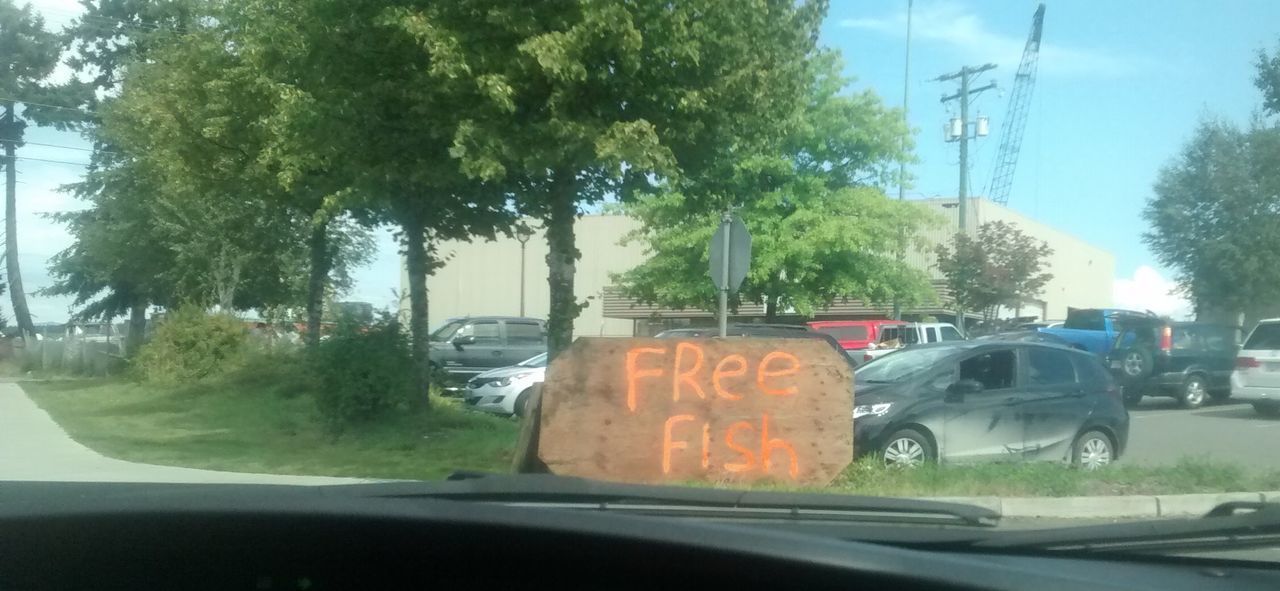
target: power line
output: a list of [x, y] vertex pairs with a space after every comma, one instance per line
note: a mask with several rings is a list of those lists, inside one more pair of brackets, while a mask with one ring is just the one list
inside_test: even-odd
[[98, 151], [92, 148], [68, 146], [63, 145], [43, 143], [24, 140], [19, 140], [7, 138], [0, 138], [0, 143], [22, 143], [28, 145], [76, 150], [91, 152]]
[[21, 156], [15, 156], [14, 159], [50, 163], [62, 164], [86, 167], [90, 166], [90, 163], [76, 162], [57, 160], [36, 158]]
[[23, 104], [70, 111], [82, 114], [94, 114], [94, 112], [90, 110], [50, 104], [36, 102], [10, 97], [0, 97], [0, 101], [10, 101]]

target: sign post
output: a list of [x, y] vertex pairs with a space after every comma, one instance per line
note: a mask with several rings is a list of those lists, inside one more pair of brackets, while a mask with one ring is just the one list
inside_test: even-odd
[[527, 454], [538, 466], [556, 474], [637, 483], [705, 481], [715, 483], [783, 482], [794, 484], [829, 484], [853, 459], [852, 372], [845, 358], [819, 339], [675, 339], [586, 337], [578, 339], [549, 366], [543, 390], [534, 453]]
[[709, 249], [710, 258], [710, 276], [719, 293], [718, 309], [719, 337], [727, 337], [728, 294], [739, 289], [749, 270], [751, 255], [751, 237], [741, 219], [727, 210], [722, 217], [721, 224], [712, 238]]

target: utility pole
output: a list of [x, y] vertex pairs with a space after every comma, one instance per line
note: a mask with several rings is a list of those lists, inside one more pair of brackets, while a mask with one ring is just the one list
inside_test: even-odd
[[[904, 127], [901, 145], [902, 157], [899, 164], [899, 176], [898, 197], [899, 201], [905, 200], [905, 183], [906, 145], [910, 132], [908, 113], [909, 103], [910, 73], [910, 57], [912, 22], [913, 0], [908, 0], [906, 39], [904, 67], [903, 118]], [[905, 244], [906, 240], [905, 231], [900, 227], [898, 231], [898, 261], [900, 265], [905, 259]], [[902, 312], [900, 296], [894, 295], [891, 319], [900, 320]]]
[[[959, 165], [958, 209], [959, 233], [967, 233], [968, 185], [968, 164], [969, 114], [970, 100], [973, 95], [996, 88], [995, 82], [976, 88], [970, 88], [971, 77], [996, 68], [995, 64], [988, 64], [976, 67], [963, 66], [959, 72], [940, 76], [934, 80], [940, 82], [959, 79], [960, 88], [957, 93], [942, 97], [941, 102], [958, 100], [960, 107], [960, 120], [953, 120], [948, 129], [948, 141], [959, 141]], [[978, 129], [978, 134], [982, 136], [987, 135], [984, 129]]]
[[[958, 79], [960, 87], [957, 93], [942, 97], [941, 103], [958, 100], [960, 105], [960, 116], [949, 123], [947, 130], [947, 141], [959, 141], [958, 230], [960, 234], [968, 234], [967, 216], [968, 204], [968, 142], [970, 138], [969, 125], [969, 109], [971, 97], [986, 90], [994, 89], [996, 85], [995, 81], [977, 88], [970, 88], [971, 77], [996, 68], [995, 64], [988, 64], [976, 67], [963, 66], [959, 72], [939, 76], [935, 81], [942, 82]], [[964, 310], [957, 306], [956, 313], [956, 325], [962, 333], [966, 332], [964, 317]], [[985, 119], [975, 125], [975, 136], [986, 136]]]

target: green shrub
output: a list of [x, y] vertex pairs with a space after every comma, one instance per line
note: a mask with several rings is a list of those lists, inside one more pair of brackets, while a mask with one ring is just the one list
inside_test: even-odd
[[158, 325], [150, 341], [142, 347], [134, 363], [136, 369], [145, 380], [167, 383], [198, 379], [222, 373], [236, 367], [242, 362], [247, 345], [247, 335], [243, 322], [227, 314], [207, 314], [204, 310], [194, 307], [183, 307], [174, 312]]
[[310, 356], [317, 409], [326, 430], [333, 436], [339, 435], [348, 427], [394, 410], [408, 410], [412, 403], [411, 356], [407, 341], [396, 323], [384, 319], [368, 327], [346, 322], [339, 325], [332, 335], [321, 342]]

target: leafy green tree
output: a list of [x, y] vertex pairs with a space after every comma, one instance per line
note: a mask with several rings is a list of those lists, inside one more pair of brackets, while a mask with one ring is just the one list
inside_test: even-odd
[[1280, 255], [1280, 226], [1275, 223], [1280, 207], [1275, 197], [1280, 186], [1276, 171], [1280, 161], [1280, 131], [1257, 124], [1245, 131], [1225, 121], [1209, 118], [1201, 121], [1191, 139], [1160, 171], [1143, 214], [1151, 227], [1142, 237], [1161, 263], [1175, 270], [1179, 286], [1190, 296], [1198, 312], [1221, 311], [1231, 316], [1252, 310], [1257, 302], [1275, 301], [1280, 295], [1280, 269], [1271, 263]]
[[550, 301], [549, 348], [553, 356], [571, 344], [574, 320], [584, 306], [573, 295], [578, 251], [573, 227], [581, 208], [615, 194], [629, 200], [633, 192], [678, 178], [709, 178], [694, 198], [729, 201], [729, 193], [713, 181], [732, 171], [733, 153], [752, 153], [756, 146], [776, 139], [791, 120], [806, 86], [806, 58], [812, 51], [826, 1], [764, 0], [752, 3], [727, 3], [705, 0], [674, 3], [540, 2], [515, 5], [499, 0], [474, 0], [416, 6], [395, 12], [396, 20], [431, 56], [429, 75], [440, 84], [462, 79], [481, 92], [476, 106], [463, 112], [451, 138], [451, 152], [470, 176], [511, 186], [519, 211], [540, 218], [547, 234]]
[[[365, 252], [336, 248], [345, 242], [367, 242], [367, 229], [341, 223], [343, 208], [327, 199], [336, 189], [324, 174], [311, 174], [282, 183], [282, 172], [265, 153], [273, 140], [268, 122], [275, 114], [278, 96], [236, 49], [235, 13], [209, 13], [209, 26], [191, 26], [168, 41], [154, 44], [152, 60], [130, 67], [120, 99], [105, 107], [105, 122], [114, 145], [146, 161], [162, 175], [165, 190], [154, 198], [162, 214], [156, 220], [173, 236], [177, 268], [187, 272], [176, 279], [185, 292], [226, 309], [261, 308], [305, 300], [308, 313], [308, 343], [317, 344], [323, 303], [331, 285], [330, 274], [367, 259]], [[335, 230], [357, 234], [350, 240], [334, 240]], [[334, 260], [337, 255], [354, 255], [359, 258]]]
[[23, 102], [59, 104], [60, 97], [44, 83], [57, 65], [62, 54], [62, 45], [57, 34], [46, 29], [42, 17], [34, 13], [29, 3], [19, 8], [12, 0], [0, 0], [0, 119], [0, 142], [3, 146], [6, 169], [5, 202], [5, 259], [14, 317], [22, 334], [34, 334], [34, 328], [28, 308], [19, 263], [18, 248], [16, 166], [16, 151], [22, 144], [29, 119], [38, 124], [55, 122], [60, 117], [39, 106], [26, 105], [20, 114], [17, 105]]
[[[898, 297], [911, 304], [931, 295], [926, 275], [907, 266], [895, 257], [899, 229], [912, 233], [929, 222], [929, 215], [915, 206], [891, 200], [875, 187], [891, 178], [893, 165], [905, 156], [901, 139], [906, 132], [899, 112], [885, 108], [873, 94], [840, 95], [849, 81], [840, 75], [841, 65], [835, 53], [822, 53], [811, 64], [814, 73], [801, 117], [772, 151], [756, 155], [738, 169], [736, 197], [744, 204], [737, 210], [753, 237], [753, 258], [750, 272], [732, 303], [763, 302], [769, 321], [788, 308], [806, 317], [838, 300], [854, 298], [879, 303]], [[627, 294], [641, 301], [676, 308], [714, 309], [717, 295], [708, 276], [708, 245], [721, 217], [704, 199], [692, 198], [686, 193], [676, 190], [641, 198], [623, 209], [643, 222], [643, 228], [628, 238], [641, 241], [652, 256], [644, 264], [615, 278]], [[702, 188], [695, 182], [672, 183], [693, 192]]]
[[[266, 153], [286, 184], [300, 182], [323, 170], [340, 190], [331, 194], [335, 202], [370, 223], [394, 223], [402, 246], [410, 285], [410, 327], [415, 391], [421, 400], [428, 400], [430, 381], [426, 278], [438, 265], [432, 244], [440, 240], [492, 237], [514, 221], [510, 186], [482, 182], [464, 174], [450, 150], [461, 122], [483, 102], [487, 90], [465, 71], [447, 71], [441, 64], [440, 47], [422, 44], [403, 24], [420, 7], [443, 10], [470, 8], [472, 3], [385, 2], [372, 0], [249, 0], [238, 4], [238, 41], [245, 57], [279, 96], [275, 114], [263, 124], [272, 132]], [[491, 26], [481, 14], [469, 15], [462, 30], [483, 41]]]
[[56, 282], [41, 293], [73, 296], [74, 319], [109, 319], [128, 314], [130, 330], [125, 348], [128, 355], [137, 353], [146, 324], [146, 309], [152, 304], [167, 306], [175, 304], [172, 271], [176, 265], [168, 236], [157, 222], [151, 198], [162, 190], [156, 174], [107, 139], [97, 109], [119, 95], [127, 65], [143, 56], [147, 48], [178, 32], [193, 21], [192, 7], [200, 0], [80, 0], [85, 12], [62, 31], [71, 49], [66, 60], [78, 77], [59, 88], [61, 104], [81, 106], [81, 112], [62, 108], [49, 112], [66, 117], [58, 123], [67, 128], [78, 128], [93, 145], [92, 164], [82, 180], [62, 188], [88, 204], [88, 209], [53, 216], [68, 225], [75, 242], [50, 261], [50, 273]]
[[1026, 234], [1012, 224], [1000, 221], [981, 224], [975, 236], [956, 234], [951, 245], [942, 244], [935, 247], [936, 266], [945, 278], [954, 302], [962, 312], [981, 311], [986, 321], [991, 320], [999, 307], [1018, 309], [1028, 300], [1039, 295], [1053, 276], [1044, 270], [1047, 258], [1053, 251], [1046, 243]]

